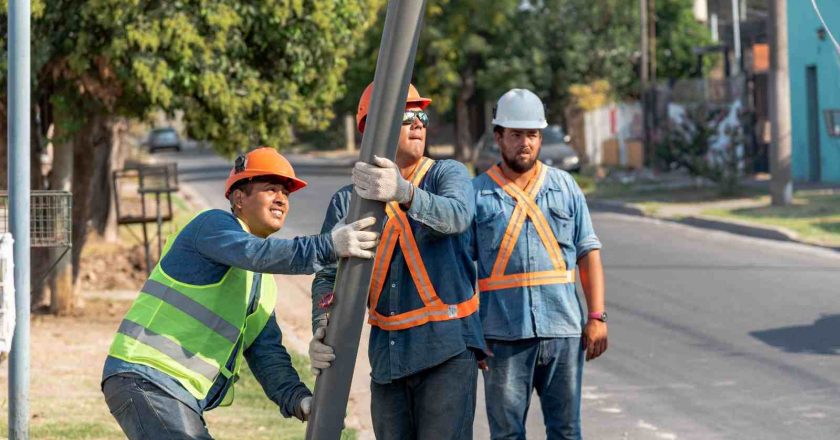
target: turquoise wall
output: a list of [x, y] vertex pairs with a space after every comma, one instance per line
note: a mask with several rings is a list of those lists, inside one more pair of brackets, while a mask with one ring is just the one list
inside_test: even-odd
[[[793, 166], [794, 180], [809, 181], [809, 150], [808, 113], [806, 70], [808, 66], [815, 65], [817, 70], [821, 172], [821, 181], [826, 182], [840, 183], [840, 137], [829, 137], [824, 117], [823, 110], [830, 108], [840, 109], [840, 56], [835, 51], [828, 35], [823, 42], [816, 36], [821, 24], [811, 4], [811, 0], [788, 0], [789, 68], [791, 95]], [[840, 39], [840, 0], [817, 0], [817, 4], [827, 25], [836, 38]]]

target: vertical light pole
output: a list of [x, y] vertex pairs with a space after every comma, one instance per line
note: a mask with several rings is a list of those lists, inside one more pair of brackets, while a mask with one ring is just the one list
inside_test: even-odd
[[740, 0], [731, 0], [732, 14], [733, 35], [734, 61], [734, 65], [733, 74], [737, 76], [741, 71], [741, 67], [742, 51], [741, 46], [740, 23]]
[[653, 149], [651, 145], [650, 132], [650, 122], [648, 94], [649, 68], [648, 25], [648, 11], [647, 0], [639, 0], [640, 26], [640, 40], [641, 52], [640, 81], [641, 91], [640, 96], [642, 108], [642, 116], [643, 134], [645, 161], [648, 166], [652, 166], [653, 162]]
[[[330, 309], [330, 316], [324, 343], [334, 348], [336, 357], [330, 368], [323, 370], [316, 381], [312, 412], [308, 422], [306, 440], [338, 440], [341, 435], [364, 317], [365, 309], [374, 261], [351, 258], [340, 261], [335, 284], [334, 301]], [[371, 102], [360, 150], [360, 161], [371, 162], [374, 155], [395, 159], [402, 115], [410, 81], [425, 7], [425, 0], [391, 0], [388, 6], [374, 78]], [[384, 204], [358, 198], [354, 193], [351, 198], [347, 223], [369, 216], [376, 216], [378, 229], [384, 216]]]
[[29, 0], [10, 0], [8, 4], [8, 105], [8, 145], [10, 229], [14, 239], [14, 274], [16, 309], [16, 325], [9, 360], [9, 416], [8, 433], [10, 439], [29, 439], [29, 357], [30, 273], [30, 96], [30, 24], [31, 6]]
[[788, 41], [786, 0], [771, 0], [770, 5], [769, 33], [770, 39], [770, 92], [769, 103], [771, 122], [771, 132], [770, 165], [771, 177], [770, 188], [772, 204], [778, 206], [786, 206], [792, 202], [793, 187], [791, 177], [791, 113], [788, 53]]

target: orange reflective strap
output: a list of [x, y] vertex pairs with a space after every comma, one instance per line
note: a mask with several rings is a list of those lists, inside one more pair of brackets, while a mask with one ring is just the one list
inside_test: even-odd
[[372, 309], [369, 313], [369, 323], [388, 331], [402, 330], [425, 324], [429, 322], [437, 322], [463, 318], [471, 315], [477, 311], [479, 306], [479, 296], [477, 292], [469, 299], [456, 305], [440, 304], [425, 307], [396, 315], [386, 316], [379, 313]]
[[518, 274], [506, 275], [499, 277], [490, 277], [479, 280], [479, 288], [482, 292], [518, 287], [557, 284], [575, 283], [575, 272], [563, 270], [548, 270], [550, 271], [528, 272]]
[[386, 222], [379, 244], [376, 251], [375, 260], [369, 292], [369, 306], [372, 310], [378, 302], [389, 269], [388, 264], [379, 264], [380, 260], [390, 262], [397, 241], [399, 237], [399, 233], [395, 224], [390, 222]]
[[[507, 179], [497, 164], [487, 172], [488, 176], [511, 197], [517, 202], [502, 239], [499, 252], [489, 277], [479, 280], [480, 291], [487, 291], [518, 287], [553, 284], [574, 283], [574, 271], [567, 270], [561, 249], [546, 218], [535, 202], [536, 197], [544, 182], [549, 169], [540, 162], [536, 162], [538, 169], [534, 176], [528, 183], [524, 191]], [[529, 217], [533, 223], [536, 231], [547, 251], [554, 270], [506, 275], [504, 272], [508, 264], [525, 223]]]
[[[438, 296], [427, 272], [409, 222], [408, 218], [396, 202], [386, 204], [387, 219], [380, 243], [377, 249], [369, 294], [369, 323], [388, 331], [405, 329], [431, 322], [462, 318], [478, 310], [478, 296], [477, 291], [469, 300], [453, 305], [445, 304]], [[424, 304], [422, 308], [398, 314], [387, 316], [377, 313], [376, 308], [380, 298], [397, 243], [399, 244], [413, 281]], [[409, 178], [415, 186], [419, 185], [435, 161], [424, 157]]]
[[[503, 275], [523, 227], [528, 216], [526, 204], [518, 201], [524, 197], [526, 200], [528, 196], [521, 195], [521, 192], [517, 192], [519, 188], [506, 180], [498, 166], [494, 166], [488, 174], [501, 187], [513, 198], [517, 200], [517, 204], [506, 229], [500, 248], [500, 252], [494, 265], [492, 273], [500, 276]], [[538, 172], [534, 174], [526, 186], [526, 191], [531, 198], [535, 197], [541, 186], [544, 179], [544, 168], [538, 163]]]

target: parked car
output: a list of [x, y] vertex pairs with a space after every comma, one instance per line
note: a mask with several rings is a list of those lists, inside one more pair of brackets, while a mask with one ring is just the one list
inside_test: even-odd
[[[543, 130], [543, 139], [539, 159], [547, 165], [571, 172], [580, 170], [580, 161], [576, 151], [568, 143], [568, 137], [558, 125], [552, 125]], [[501, 160], [501, 154], [492, 131], [485, 133], [476, 144], [476, 157], [474, 164], [476, 174], [483, 173]]]
[[160, 128], [155, 128], [150, 132], [148, 140], [149, 151], [153, 154], [156, 150], [163, 149], [173, 149], [177, 151], [181, 150], [182, 143], [175, 129], [171, 127], [164, 127]]

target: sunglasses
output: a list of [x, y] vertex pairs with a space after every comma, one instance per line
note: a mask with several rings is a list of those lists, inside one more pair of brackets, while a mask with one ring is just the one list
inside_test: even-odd
[[403, 115], [402, 121], [402, 125], [412, 125], [416, 119], [420, 120], [424, 127], [428, 128], [429, 124], [429, 118], [427, 113], [422, 110], [406, 110]]

